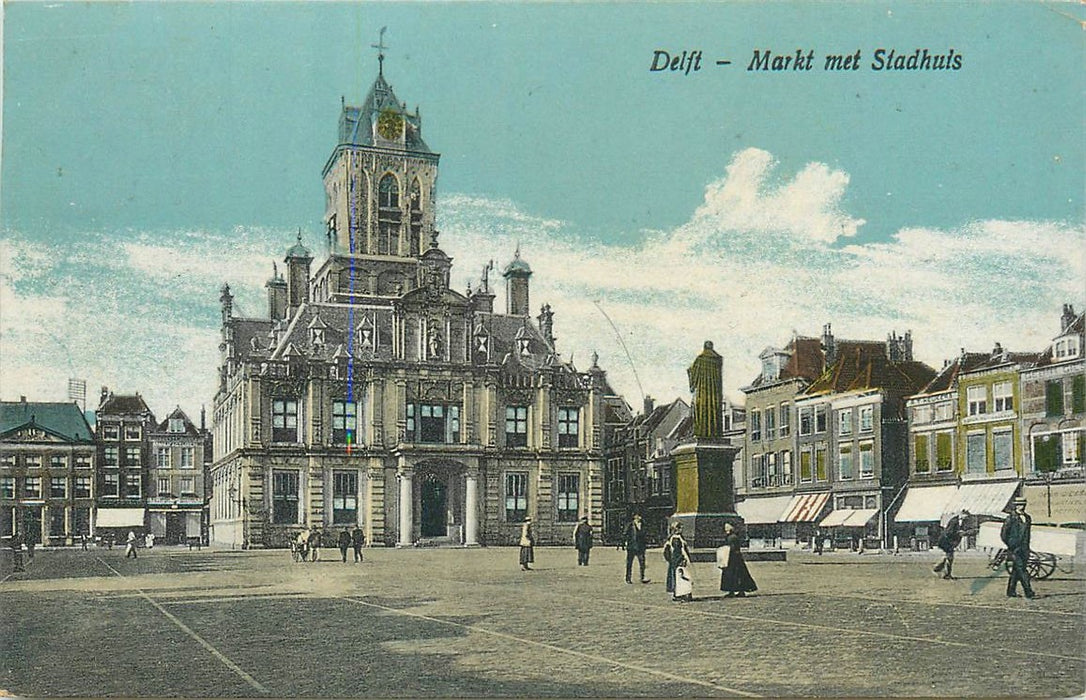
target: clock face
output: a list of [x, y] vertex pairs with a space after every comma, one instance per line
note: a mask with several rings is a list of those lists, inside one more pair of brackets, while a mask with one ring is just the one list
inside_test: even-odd
[[377, 127], [378, 134], [383, 138], [389, 140], [394, 140], [399, 138], [403, 130], [404, 125], [402, 116], [398, 113], [390, 109], [383, 110], [378, 118]]

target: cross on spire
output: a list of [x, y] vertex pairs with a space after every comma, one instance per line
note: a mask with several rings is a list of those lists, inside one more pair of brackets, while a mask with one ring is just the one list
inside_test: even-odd
[[379, 71], [379, 75], [383, 75], [383, 70], [384, 50], [389, 47], [384, 45], [383, 40], [384, 35], [387, 29], [387, 25], [380, 29], [378, 43], [370, 46], [377, 49], [378, 49]]

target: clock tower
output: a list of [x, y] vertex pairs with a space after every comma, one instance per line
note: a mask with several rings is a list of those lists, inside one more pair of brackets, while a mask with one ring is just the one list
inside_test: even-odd
[[379, 73], [361, 106], [341, 104], [337, 143], [324, 168], [326, 246], [329, 257], [314, 277], [314, 300], [351, 303], [374, 297], [394, 298], [420, 285], [422, 255], [437, 244], [434, 211], [439, 154], [432, 151], [422, 138], [422, 121], [417, 107], [412, 113], [396, 96], [383, 74], [384, 46], [379, 44]]

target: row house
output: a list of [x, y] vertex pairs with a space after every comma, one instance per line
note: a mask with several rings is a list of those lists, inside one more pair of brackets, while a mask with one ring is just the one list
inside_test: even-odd
[[149, 531], [166, 544], [178, 544], [186, 542], [204, 542], [207, 534], [205, 471], [205, 451], [208, 445], [208, 434], [202, 425], [199, 429], [178, 406], [149, 433], [151, 464], [149, 470], [146, 523]]
[[609, 418], [621, 403], [595, 358], [586, 372], [561, 359], [555, 348], [554, 315], [547, 304], [534, 319], [529, 310], [530, 267], [517, 251], [502, 273], [506, 283], [506, 313], [495, 313], [489, 263], [475, 288], [461, 294], [448, 286], [452, 261], [440, 248], [435, 223], [438, 156], [423, 139], [421, 115], [407, 111], [385, 79], [382, 66], [362, 106], [341, 105], [337, 143], [323, 170], [327, 256], [312, 275], [313, 256], [300, 240], [287, 252], [285, 279], [273, 266], [266, 318], [235, 317], [230, 287], [221, 289], [222, 335], [219, 380], [212, 417], [215, 451], [212, 467], [211, 538], [235, 546], [282, 546], [302, 527], [326, 530], [360, 526], [370, 542], [401, 546], [515, 544], [525, 517], [533, 517], [539, 542], [567, 542], [582, 515], [599, 523], [602, 507], [604, 448]]
[[904, 398], [929, 381], [935, 371], [912, 358], [912, 336], [891, 334], [886, 342], [837, 339], [827, 323], [820, 338], [796, 336], [782, 349], [768, 348], [761, 353], [762, 372], [744, 391], [748, 397], [743, 481], [735, 483], [740, 499], [736, 510], [744, 518], [752, 543], [794, 545], [809, 541], [816, 527], [830, 528], [840, 536], [859, 540], [881, 540], [886, 530], [884, 512], [906, 480]]
[[92, 430], [79, 406], [74, 403], [28, 402], [23, 396], [19, 402], [0, 402], [0, 536], [9, 537], [19, 531], [27, 542], [57, 545], [70, 544], [81, 535], [91, 535], [96, 496], [94, 483], [96, 448]]
[[95, 435], [98, 451], [97, 458], [99, 467], [97, 471], [95, 533], [99, 537], [123, 538], [128, 531], [145, 532], [147, 499], [150, 477], [150, 434], [157, 426], [155, 416], [140, 394], [116, 394], [103, 386], [99, 405], [95, 412]]
[[[1081, 453], [1084, 407], [1082, 317], [1065, 305], [1058, 335], [1045, 352], [1008, 352], [998, 342], [990, 353], [961, 352], [959, 357], [949, 362], [929, 385], [907, 401], [910, 443], [909, 460], [909, 489], [894, 517], [896, 535], [913, 548], [929, 547], [941, 523], [951, 514], [967, 509], [975, 522], [1001, 518], [1012, 497], [1026, 495], [1036, 522], [1081, 522], [1084, 503]], [[1052, 481], [1056, 481], [1056, 511], [1052, 511]]]

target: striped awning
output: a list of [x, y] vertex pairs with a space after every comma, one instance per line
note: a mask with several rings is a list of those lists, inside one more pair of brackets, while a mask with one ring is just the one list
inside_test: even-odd
[[794, 496], [788, 506], [780, 517], [778, 522], [812, 522], [817, 520], [830, 495], [828, 491]]
[[749, 497], [745, 500], [736, 504], [736, 511], [744, 520], [746, 525], [776, 524], [784, 510], [791, 502], [792, 496], [775, 496], [773, 497]]

